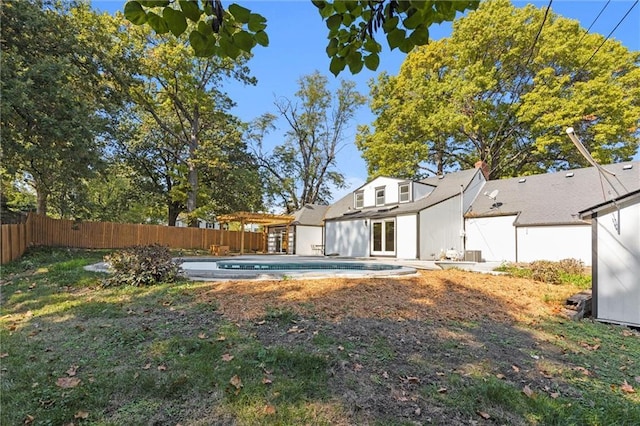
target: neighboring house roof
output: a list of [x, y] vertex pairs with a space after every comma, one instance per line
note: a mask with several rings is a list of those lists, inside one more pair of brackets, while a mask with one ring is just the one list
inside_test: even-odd
[[601, 177], [597, 169], [593, 167], [506, 179], [487, 181], [483, 191], [485, 195], [498, 191], [495, 199], [482, 195], [478, 196], [465, 216], [469, 218], [517, 215], [513, 225], [521, 226], [572, 224], [583, 224], [579, 213], [587, 208], [626, 193], [640, 189], [640, 162], [627, 162], [603, 166], [616, 175], [608, 177], [618, 194], [613, 190], [605, 178]]
[[597, 205], [588, 208], [579, 212], [582, 218], [593, 218], [594, 215], [603, 213], [605, 214], [617, 208], [624, 208], [630, 205], [640, 203], [640, 189], [638, 189], [611, 200], [606, 201]]
[[470, 169], [462, 171], [450, 173], [440, 177], [428, 178], [418, 182], [436, 187], [433, 191], [426, 196], [412, 202], [373, 207], [358, 209], [353, 209], [353, 193], [348, 194], [330, 207], [325, 217], [325, 220], [343, 220], [359, 218], [377, 218], [395, 216], [402, 214], [416, 213], [460, 194], [461, 188], [466, 189], [478, 173], [483, 173], [478, 169]]
[[290, 224], [295, 225], [322, 226], [325, 214], [330, 206], [326, 205], [307, 204], [297, 211], [293, 213], [294, 221]]

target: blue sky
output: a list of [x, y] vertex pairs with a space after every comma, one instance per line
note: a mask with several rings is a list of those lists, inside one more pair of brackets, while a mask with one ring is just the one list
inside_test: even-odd
[[[258, 86], [229, 85], [227, 91], [237, 104], [234, 113], [242, 120], [249, 121], [267, 112], [275, 112], [273, 102], [278, 97], [294, 98], [298, 79], [317, 70], [326, 75], [334, 88], [338, 86], [339, 79], [355, 80], [359, 91], [368, 95], [368, 81], [382, 71], [394, 74], [398, 72], [405, 55], [398, 51], [382, 53], [379, 69], [374, 73], [365, 68], [357, 75], [353, 76], [346, 70], [336, 79], [329, 71], [329, 60], [325, 52], [327, 30], [316, 9], [309, 0], [266, 1], [252, 0], [223, 0], [224, 6], [236, 2], [267, 18], [270, 43], [267, 48], [256, 47], [249, 66], [253, 74], [258, 80]], [[351, 126], [345, 134], [345, 144], [338, 157], [338, 168], [346, 177], [350, 186], [344, 190], [334, 193], [334, 202], [347, 192], [363, 184], [367, 177], [366, 166], [354, 144], [357, 125], [371, 123], [374, 118], [366, 105], [360, 110]], [[552, 7], [554, 12], [565, 17], [578, 20], [585, 29], [589, 27], [607, 2], [602, 0], [553, 0]], [[589, 32], [608, 35], [632, 6], [636, 0], [611, 0]], [[638, 3], [611, 36], [631, 50], [640, 51], [640, 5]], [[111, 12], [123, 9], [125, 0], [93, 0], [94, 8]], [[437, 39], [448, 36], [451, 30], [451, 24], [430, 27], [430, 38]], [[532, 3], [539, 7], [547, 7], [548, 1], [512, 1], [517, 7]], [[282, 125], [280, 129], [272, 134], [268, 142], [279, 143], [286, 128]]]

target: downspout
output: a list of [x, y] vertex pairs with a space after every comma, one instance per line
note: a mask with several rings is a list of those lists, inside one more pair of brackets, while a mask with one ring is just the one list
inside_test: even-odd
[[460, 232], [462, 256], [464, 260], [466, 246], [465, 242], [466, 240], [465, 235], [466, 235], [465, 231], [464, 214], [464, 186], [460, 184], [460, 201], [461, 223]]

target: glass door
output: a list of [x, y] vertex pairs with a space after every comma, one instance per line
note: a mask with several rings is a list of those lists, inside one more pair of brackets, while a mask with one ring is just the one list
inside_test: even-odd
[[391, 256], [395, 255], [395, 219], [386, 220], [378, 220], [372, 221], [371, 246], [371, 254], [376, 255]]

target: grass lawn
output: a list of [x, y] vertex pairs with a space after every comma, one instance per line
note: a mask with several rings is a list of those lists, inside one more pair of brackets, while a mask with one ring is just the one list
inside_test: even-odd
[[417, 276], [394, 279], [350, 279], [213, 282], [184, 282], [146, 287], [100, 287], [102, 275], [83, 271], [83, 266], [101, 260], [105, 252], [60, 250], [33, 250], [18, 261], [2, 267], [0, 329], [1, 397], [0, 416], [1, 425], [254, 425], [258, 424], [347, 425], [356, 424], [389, 425], [439, 424], [454, 425], [640, 425], [640, 335], [636, 330], [584, 320], [576, 322], [561, 317], [560, 309], [565, 298], [581, 289], [575, 284], [547, 285], [526, 278], [486, 275], [454, 270], [422, 272]]

